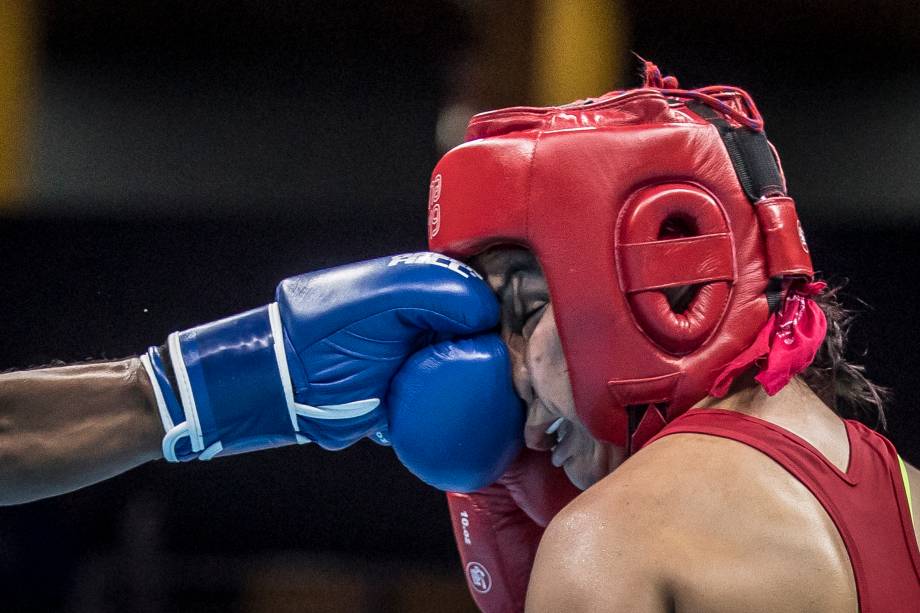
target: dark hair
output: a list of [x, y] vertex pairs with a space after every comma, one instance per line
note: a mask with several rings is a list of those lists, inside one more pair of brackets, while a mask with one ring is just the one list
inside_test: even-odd
[[[827, 334], [812, 363], [800, 376], [804, 381], [839, 417], [858, 420], [873, 428], [884, 430], [887, 424], [884, 405], [890, 396], [890, 390], [874, 383], [867, 377], [864, 366], [848, 360], [846, 355], [848, 336], [850, 327], [857, 315], [856, 311], [847, 308], [841, 303], [839, 293], [846, 282], [842, 282], [827, 289], [814, 298], [824, 313], [827, 321]], [[683, 312], [689, 305], [700, 286], [687, 285], [663, 289], [674, 312]]]
[[800, 376], [818, 396], [841, 417], [860, 420], [870, 427], [883, 430], [886, 426], [885, 403], [890, 396], [890, 389], [874, 383], [866, 376], [865, 366], [847, 360], [846, 351], [850, 327], [857, 315], [856, 311], [847, 308], [841, 303], [839, 294], [845, 282], [830, 287], [814, 298], [826, 316], [827, 324], [827, 334], [812, 363]]

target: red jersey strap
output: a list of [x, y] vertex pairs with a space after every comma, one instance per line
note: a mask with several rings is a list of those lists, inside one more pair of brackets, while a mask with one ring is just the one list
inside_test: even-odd
[[844, 420], [850, 445], [849, 465], [846, 471], [841, 471], [804, 439], [770, 422], [734, 411], [715, 409], [694, 409], [673, 420], [646, 445], [671, 434], [690, 433], [718, 436], [743, 443], [758, 450], [777, 462], [805, 486], [823, 506], [836, 526], [847, 549], [853, 569], [861, 613], [871, 613], [913, 610], [920, 602], [920, 558], [897, 454], [892, 444], [881, 435], [856, 421]]

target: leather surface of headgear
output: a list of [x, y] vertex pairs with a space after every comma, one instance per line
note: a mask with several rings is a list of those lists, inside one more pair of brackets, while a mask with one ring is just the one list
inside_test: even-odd
[[[596, 438], [635, 450], [669, 421], [705, 397], [719, 372], [753, 342], [790, 282], [813, 277], [808, 249], [776, 155], [764, 134], [762, 118], [750, 97], [741, 89], [721, 85], [685, 91], [648, 61], [644, 86], [556, 107], [514, 107], [479, 114], [470, 120], [465, 143], [446, 153], [432, 173], [428, 229], [430, 249], [464, 260], [496, 246], [522, 246], [533, 251], [546, 276], [571, 380], [577, 413]], [[675, 313], [663, 289], [692, 285], [690, 305]]]

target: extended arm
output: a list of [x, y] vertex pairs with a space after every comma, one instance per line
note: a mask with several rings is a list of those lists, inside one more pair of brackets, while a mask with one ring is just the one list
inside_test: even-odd
[[315, 443], [332, 450], [344, 448], [365, 437], [393, 447], [403, 464], [423, 480], [444, 490], [472, 491], [492, 482], [506, 469], [520, 448], [523, 417], [512, 387], [506, 350], [497, 334], [485, 333], [496, 325], [499, 309], [491, 289], [471, 268], [437, 254], [421, 253], [386, 257], [286, 279], [278, 287], [275, 303], [170, 335], [166, 344], [154, 347], [139, 359], [0, 374], [0, 504], [15, 504], [63, 493], [103, 480], [159, 456], [171, 461], [202, 460], [296, 443]]
[[0, 505], [17, 504], [68, 492], [107, 479], [148, 461], [161, 457], [160, 444], [163, 428], [155, 406], [151, 387], [139, 359], [129, 359], [120, 361], [82, 364], [0, 374]]

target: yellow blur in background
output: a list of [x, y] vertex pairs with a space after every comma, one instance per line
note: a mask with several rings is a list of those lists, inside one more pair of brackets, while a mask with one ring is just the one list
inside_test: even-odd
[[532, 97], [537, 104], [544, 105], [562, 104], [608, 91], [621, 83], [623, 52], [626, 44], [623, 24], [624, 16], [619, 3], [599, 0], [538, 0], [536, 7], [532, 89]]
[[0, 4], [0, 207], [5, 207], [22, 198], [24, 191], [28, 145], [27, 139], [29, 122], [32, 106], [32, 86], [35, 61], [34, 1], [30, 0], [3, 0]]

